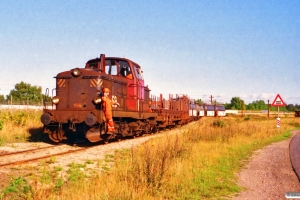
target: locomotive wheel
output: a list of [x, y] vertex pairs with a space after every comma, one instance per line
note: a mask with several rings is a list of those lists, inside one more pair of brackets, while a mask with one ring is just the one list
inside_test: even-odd
[[111, 134], [110, 135], [106, 135], [103, 142], [105, 143], [103, 144], [108, 144], [110, 140], [115, 138], [115, 135]]
[[63, 139], [67, 139], [66, 138], [64, 135], [65, 132], [64, 131], [60, 129], [61, 130], [58, 130], [50, 131], [48, 135], [51, 140], [56, 143], [58, 143], [62, 141]]
[[158, 129], [157, 126], [154, 126], [152, 129], [151, 134], [153, 134], [158, 133]]
[[122, 139], [122, 136], [123, 135], [119, 134], [116, 136], [116, 139], [119, 143]]
[[98, 142], [104, 140], [102, 139], [106, 139], [102, 137], [106, 134], [106, 132], [107, 128], [105, 123], [104, 123], [98, 127], [93, 127], [88, 130], [85, 134], [86, 139], [87, 139], [91, 142]]
[[149, 134], [152, 132], [152, 128], [151, 128], [150, 124], [147, 124], [145, 127], [144, 133]]
[[101, 135], [101, 131], [100, 128], [90, 128], [86, 133], [86, 137], [85, 135], [86, 139], [87, 139], [91, 142], [98, 142], [102, 140], [101, 136], [99, 135]]

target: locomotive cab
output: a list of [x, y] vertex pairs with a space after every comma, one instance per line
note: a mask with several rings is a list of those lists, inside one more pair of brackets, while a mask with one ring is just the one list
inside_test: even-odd
[[[105, 57], [105, 63], [100, 59], [96, 58], [88, 61], [85, 68], [88, 69], [99, 70], [102, 76], [102, 84], [98, 86], [101, 88], [106, 87], [110, 89], [112, 96], [116, 96], [119, 102], [120, 106], [115, 110], [122, 110], [127, 111], [140, 112], [148, 108], [144, 105], [144, 101], [150, 102], [149, 93], [150, 91], [148, 87], [144, 85], [144, 79], [142, 73], [143, 73], [140, 66], [132, 61], [124, 58]], [[136, 117], [137, 116], [131, 116]]]
[[[44, 125], [44, 132], [48, 133], [50, 139], [55, 142], [59, 142], [72, 135], [76, 134], [83, 135], [91, 142], [95, 142], [128, 135], [137, 135], [151, 130], [149, 120], [154, 119], [155, 114], [147, 112], [150, 101], [150, 89], [144, 85], [144, 81], [141, 68], [138, 64], [128, 59], [123, 58], [111, 57], [106, 58], [104, 54], [100, 54], [100, 58], [91, 59], [86, 63], [84, 68], [77, 68], [57, 74], [56, 79], [56, 95], [52, 99], [52, 108], [49, 110], [45, 101], [45, 108], [41, 120]], [[113, 99], [117, 102], [117, 106], [113, 106], [112, 115], [115, 126], [115, 131], [108, 134], [105, 114], [103, 113], [101, 99], [103, 95], [102, 89], [107, 87], [110, 91], [109, 99]]]

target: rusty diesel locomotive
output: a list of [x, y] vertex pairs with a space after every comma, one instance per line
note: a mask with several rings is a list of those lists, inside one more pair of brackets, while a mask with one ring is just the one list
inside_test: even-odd
[[[165, 128], [170, 128], [187, 123], [196, 118], [189, 115], [191, 105], [191, 101], [187, 95], [169, 95], [168, 99], [164, 99], [161, 95], [157, 97], [150, 95], [150, 89], [145, 83], [143, 77], [143, 73], [140, 66], [136, 63], [126, 58], [106, 57], [102, 53], [99, 58], [92, 59], [87, 62], [84, 68], [76, 68], [59, 73], [54, 77], [56, 80], [56, 88], [52, 90], [52, 96], [47, 88], [45, 96], [51, 96], [52, 102], [44, 101], [44, 107], [41, 121], [44, 126], [44, 131], [54, 143], [58, 143], [73, 136], [78, 135], [84, 137], [91, 142], [107, 141], [111, 139], [121, 139], [127, 136], [138, 136], [144, 134], [152, 133]], [[107, 120], [103, 111], [101, 100], [103, 94], [102, 89], [107, 87], [110, 91], [110, 96], [118, 103], [112, 107], [112, 114], [114, 125], [114, 131], [107, 132]]]

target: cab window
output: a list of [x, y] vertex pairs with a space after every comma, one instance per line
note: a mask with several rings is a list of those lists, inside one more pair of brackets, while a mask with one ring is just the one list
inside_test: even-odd
[[87, 68], [92, 69], [97, 69], [98, 66], [98, 62], [96, 61], [92, 61], [87, 64]]
[[109, 74], [113, 75], [117, 75], [117, 66], [116, 65], [112, 65], [111, 67], [111, 71], [110, 69], [111, 73]]
[[125, 61], [119, 61], [120, 69], [120, 71], [119, 75], [127, 78], [132, 79], [132, 74], [129, 64]]
[[106, 74], [115, 75], [117, 75], [117, 66], [115, 60], [106, 60], [105, 71]]

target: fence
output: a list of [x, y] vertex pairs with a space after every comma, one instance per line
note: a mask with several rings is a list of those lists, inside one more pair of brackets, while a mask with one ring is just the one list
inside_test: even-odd
[[5, 109], [17, 109], [15, 110], [20, 109], [28, 109], [41, 110], [45, 107], [41, 106], [37, 106], [29, 105], [0, 105], [0, 110]]
[[33, 101], [28, 99], [26, 100], [15, 100], [13, 98], [6, 100], [2, 99], [2, 101], [0, 98], [0, 105], [27, 105], [42, 106], [43, 104], [43, 100], [36, 101], [38, 100]]
[[[26, 101], [20, 101], [4, 100], [0, 100], [0, 109], [38, 109], [42, 110], [44, 108], [43, 101], [39, 102], [32, 102], [28, 100]], [[48, 103], [47, 106], [48, 109], [52, 109], [52, 107], [51, 103]]]

